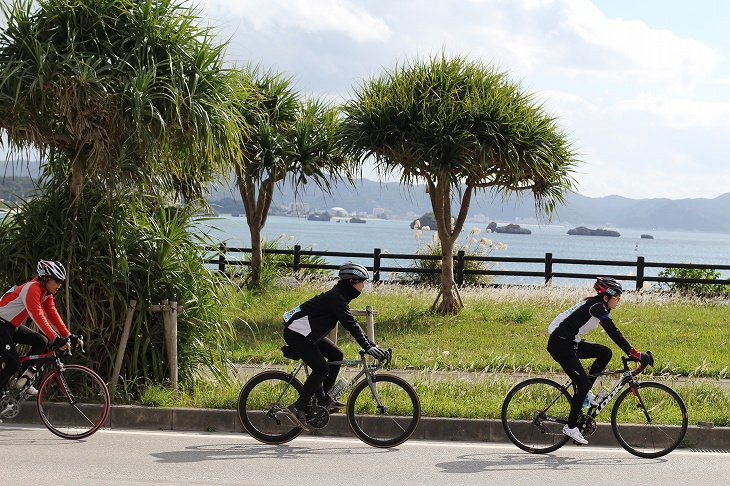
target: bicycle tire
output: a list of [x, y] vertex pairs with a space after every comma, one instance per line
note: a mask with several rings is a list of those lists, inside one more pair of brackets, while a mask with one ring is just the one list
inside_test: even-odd
[[278, 371], [265, 371], [254, 376], [245, 383], [239, 395], [238, 404], [238, 416], [244, 428], [251, 436], [260, 441], [269, 444], [281, 444], [292, 440], [303, 432], [283, 410], [287, 406], [296, 401], [303, 386], [300, 381], [289, 373]]
[[354, 386], [350, 393], [346, 408], [348, 421], [351, 429], [360, 440], [373, 447], [386, 448], [397, 446], [409, 439], [415, 431], [420, 421], [421, 415], [421, 407], [419, 398], [416, 391], [408, 382], [397, 376], [385, 374], [373, 376], [373, 385], [385, 409], [379, 409], [368, 383], [367, 379], [363, 379]]
[[107, 386], [97, 373], [84, 366], [73, 364], [65, 364], [62, 369], [55, 368], [44, 377], [39, 387], [37, 399], [37, 409], [41, 420], [48, 429], [57, 436], [67, 439], [81, 439], [90, 436], [103, 426], [108, 416], [110, 407], [110, 396]]
[[532, 378], [519, 383], [508, 392], [503, 402], [501, 414], [501, 419], [504, 430], [511, 442], [524, 451], [532, 453], [548, 453], [557, 450], [569, 441], [569, 437], [562, 433], [562, 428], [567, 422], [572, 400], [571, 396], [559, 383], [543, 378]]
[[[672, 389], [664, 384], [652, 382], [644, 382], [635, 384], [638, 391], [638, 397], [634, 395], [631, 389], [626, 389], [618, 396], [611, 415], [611, 422], [614, 435], [621, 446], [633, 455], [644, 458], [655, 458], [663, 456], [674, 450], [684, 438], [688, 425], [688, 415], [686, 407], [680, 396]], [[650, 416], [648, 420], [638, 400], [639, 396]]]

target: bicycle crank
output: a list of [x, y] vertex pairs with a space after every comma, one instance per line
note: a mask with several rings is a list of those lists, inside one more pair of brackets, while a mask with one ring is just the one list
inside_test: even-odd
[[328, 424], [329, 420], [329, 414], [328, 410], [324, 407], [316, 405], [311, 405], [313, 406], [308, 406], [305, 410], [306, 414], [307, 424], [314, 428], [323, 428]]
[[592, 435], [597, 429], [597, 424], [594, 418], [592, 417], [581, 414], [578, 419], [578, 427], [584, 437], [588, 437]]
[[15, 398], [9, 397], [4, 397], [0, 402], [0, 417], [5, 418], [15, 418], [18, 414], [20, 409], [19, 402]]

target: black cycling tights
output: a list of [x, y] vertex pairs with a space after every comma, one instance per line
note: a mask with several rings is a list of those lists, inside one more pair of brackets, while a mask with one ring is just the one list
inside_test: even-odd
[[596, 377], [589, 377], [580, 360], [584, 359], [595, 358], [588, 373], [595, 374], [602, 372], [611, 360], [612, 352], [610, 348], [600, 344], [584, 341], [577, 344], [551, 335], [548, 345], [548, 350], [553, 358], [558, 362], [572, 381], [575, 387], [574, 394], [567, 425], [572, 428], [576, 427], [583, 403], [588, 392], [596, 381]]
[[304, 336], [285, 328], [284, 335], [285, 342], [294, 349], [301, 358], [311, 368], [311, 373], [304, 383], [300, 396], [295, 405], [297, 409], [301, 410], [308, 405], [313, 395], [322, 388], [319, 398], [323, 398], [324, 392], [329, 390], [333, 385], [339, 372], [340, 365], [334, 365], [330, 366], [329, 361], [341, 361], [344, 356], [343, 351], [333, 342], [326, 337], [315, 345]]
[[[8, 381], [13, 374], [20, 369], [20, 357], [15, 347], [15, 343], [31, 345], [29, 354], [40, 354], [46, 351], [49, 341], [45, 336], [22, 325], [17, 328], [4, 322], [0, 322], [0, 358], [5, 364], [4, 368], [0, 371], [0, 389], [7, 385]], [[21, 374], [30, 366], [27, 361], [22, 367]]]

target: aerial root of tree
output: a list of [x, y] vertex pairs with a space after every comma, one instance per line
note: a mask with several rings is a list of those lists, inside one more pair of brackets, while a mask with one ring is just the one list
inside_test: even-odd
[[459, 293], [458, 288], [455, 282], [451, 282], [451, 287], [447, 292], [449, 294], [444, 294], [443, 288], [440, 289], [431, 307], [431, 311], [437, 311], [442, 314], [454, 314], [459, 312], [464, 306], [463, 302]]

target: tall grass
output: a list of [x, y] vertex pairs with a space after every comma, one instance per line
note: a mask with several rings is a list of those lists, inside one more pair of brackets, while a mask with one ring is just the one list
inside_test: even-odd
[[[495, 288], [465, 288], [460, 291], [466, 307], [457, 315], [446, 316], [428, 311], [436, 290], [425, 287], [410, 287], [384, 283], [376, 286], [370, 285], [350, 307], [363, 308], [368, 304], [378, 311], [376, 319], [376, 341], [395, 350], [394, 366], [398, 368], [456, 371], [555, 372], [561, 370], [545, 350], [547, 340], [547, 326], [554, 316], [591, 293], [587, 290], [522, 286]], [[728, 326], [728, 301], [721, 299], [704, 299], [657, 292], [627, 292], [612, 316], [623, 333], [637, 349], [653, 351], [656, 361], [653, 374], [725, 378], [730, 375], [730, 332]], [[249, 329], [239, 328], [236, 356], [255, 362], [260, 352], [268, 359], [274, 359], [281, 340], [281, 312], [330, 287], [332, 282], [313, 280], [297, 288], [274, 289], [255, 298], [255, 304], [244, 308], [244, 304], [232, 306], [243, 309]], [[600, 329], [587, 336], [589, 340], [605, 344], [615, 350], [611, 366], [620, 367], [620, 351]], [[354, 354], [358, 346], [350, 339], [341, 339], [347, 353]]]
[[[403, 374], [417, 389], [425, 416], [480, 418], [498, 418], [503, 398], [509, 389], [527, 374], [554, 373], [558, 379], [563, 373], [545, 350], [548, 324], [555, 315], [589, 294], [589, 290], [522, 286], [495, 288], [466, 288], [460, 291], [466, 305], [459, 315], [445, 316], [428, 311], [435, 291], [428, 287], [384, 283], [376, 286], [368, 283], [363, 294], [350, 304], [353, 309], [362, 309], [369, 305], [379, 312], [375, 319], [375, 338], [378, 343], [394, 350], [393, 373]], [[655, 378], [668, 381], [687, 402], [691, 423], [703, 421], [730, 426], [730, 388], [712, 380], [728, 377], [730, 335], [728, 331], [728, 302], [718, 299], [704, 299], [653, 292], [628, 292], [612, 315], [631, 343], [641, 350], [651, 349], [656, 357]], [[296, 285], [273, 286], [264, 292], [233, 291], [226, 294], [228, 318], [236, 328], [239, 338], [228, 356], [234, 361], [247, 364], [246, 371], [241, 370], [231, 384], [190, 389], [184, 397], [170, 397], [170, 392], [156, 389], [145, 397], [149, 404], [195, 406], [217, 403], [220, 408], [236, 408], [236, 390], [253, 373], [268, 366], [291, 366], [278, 349], [283, 344], [281, 317], [282, 312], [331, 287], [335, 281], [314, 276], [298, 281]], [[596, 330], [587, 337], [606, 344], [614, 350], [614, 358], [609, 367], [618, 369], [620, 352], [603, 332]], [[359, 346], [340, 328], [339, 341], [347, 356], [355, 356]], [[608, 421], [611, 414], [605, 413], [598, 420]]]

